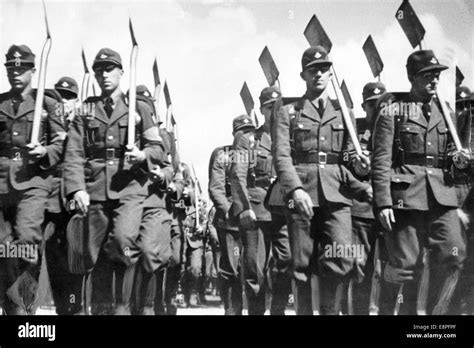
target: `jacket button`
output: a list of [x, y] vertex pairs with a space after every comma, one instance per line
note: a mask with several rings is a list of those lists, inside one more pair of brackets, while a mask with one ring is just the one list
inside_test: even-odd
[[111, 135], [110, 135], [106, 138], [109, 140], [113, 140], [115, 138]]
[[113, 165], [114, 163], [114, 161], [113, 160], [109, 160], [108, 163], [109, 165]]
[[17, 132], [13, 132], [13, 136], [17, 136], [20, 134]]
[[427, 142], [427, 145], [430, 146], [431, 146], [431, 142]]
[[428, 170], [427, 172], [428, 174], [432, 174], [432, 170]]
[[400, 179], [398, 178], [395, 179], [396, 182], [400, 182]]
[[321, 141], [324, 141], [325, 139], [324, 135], [323, 137], [322, 135], [320, 138]]
[[300, 128], [300, 129], [304, 127], [302, 124], [298, 124], [298, 128]]

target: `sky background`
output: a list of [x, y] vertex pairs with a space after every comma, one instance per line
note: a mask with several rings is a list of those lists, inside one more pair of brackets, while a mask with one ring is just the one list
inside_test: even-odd
[[[361, 47], [370, 33], [385, 64], [381, 79], [391, 91], [409, 90], [405, 67], [407, 57], [413, 50], [394, 16], [402, 0], [370, 0], [240, 1], [198, 0], [188, 1], [140, 0], [130, 1], [93, 0], [71, 1], [46, 0], [52, 43], [47, 74], [47, 87], [51, 87], [62, 76], [71, 76], [81, 84], [83, 72], [80, 49], [84, 46], [89, 66], [98, 50], [103, 47], [109, 47], [121, 53], [125, 71], [121, 87], [125, 92], [128, 88], [131, 41], [128, 28], [128, 17], [132, 18], [136, 37], [139, 45], [137, 81], [153, 88], [152, 64], [156, 56], [162, 82], [168, 81], [174, 114], [178, 124], [181, 159], [185, 162], [194, 164], [203, 188], [207, 192], [207, 173], [210, 154], [215, 147], [232, 143], [231, 127], [232, 119], [245, 112], [239, 93], [244, 81], [248, 84], [257, 106], [260, 91], [267, 83], [257, 59], [267, 44], [279, 70], [282, 91], [284, 96], [301, 96], [304, 92], [304, 83], [299, 76], [302, 52], [309, 46], [302, 33], [312, 15], [316, 14], [333, 43], [332, 58], [340, 81], [345, 80], [354, 102], [356, 116], [362, 116], [361, 95], [363, 85], [374, 79]], [[474, 0], [410, 0], [426, 30], [424, 46], [434, 50], [441, 62], [453, 66], [457, 64], [465, 76], [464, 84], [474, 89]], [[10, 44], [25, 44], [31, 47], [39, 60], [46, 35], [41, 0], [0, 0], [0, 49], [3, 58]], [[447, 100], [453, 95], [454, 68], [442, 74], [443, 92]], [[0, 80], [0, 92], [8, 91], [9, 87], [5, 72]], [[164, 119], [165, 111], [163, 95], [161, 95], [159, 113]]]

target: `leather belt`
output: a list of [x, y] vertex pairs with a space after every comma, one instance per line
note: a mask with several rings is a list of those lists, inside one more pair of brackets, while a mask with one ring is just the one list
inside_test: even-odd
[[434, 168], [444, 168], [446, 162], [444, 158], [445, 157], [435, 156], [430, 156], [418, 154], [409, 154], [405, 153], [404, 155], [404, 159], [403, 164], [408, 165], [416, 165]]
[[89, 149], [88, 154], [88, 158], [93, 159], [101, 159], [110, 160], [123, 158], [125, 152], [123, 149], [109, 148], [100, 148], [98, 149]]
[[341, 158], [339, 154], [331, 153], [317, 152], [319, 153], [301, 153], [296, 155], [295, 159], [294, 159], [296, 163], [308, 163], [329, 164], [340, 164], [341, 162]]

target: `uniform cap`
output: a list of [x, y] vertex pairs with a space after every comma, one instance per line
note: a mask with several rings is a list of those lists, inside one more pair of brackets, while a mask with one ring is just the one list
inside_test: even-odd
[[412, 76], [416, 74], [432, 70], [441, 71], [448, 69], [448, 67], [439, 63], [439, 61], [434, 54], [433, 50], [419, 50], [414, 52], [408, 57], [406, 66], [408, 74]]
[[255, 127], [251, 119], [248, 115], [244, 114], [234, 118], [233, 123], [233, 133], [235, 133], [240, 130], [247, 128], [250, 128], [255, 129]]
[[281, 93], [279, 89], [276, 87], [265, 87], [261, 92], [259, 99], [260, 101], [261, 106], [271, 103], [275, 101], [279, 98], [281, 97]]
[[469, 88], [465, 86], [458, 86], [456, 89], [456, 102], [465, 101], [470, 99], [472, 94]]
[[6, 59], [5, 66], [29, 66], [34, 67], [35, 63], [35, 55], [28, 46], [24, 45], [12, 45], [9, 49], [6, 55]]
[[121, 57], [119, 53], [109, 48], [102, 48], [97, 54], [93, 63], [92, 69], [95, 70], [95, 69], [98, 65], [109, 64], [114, 64], [122, 68], [122, 62]]
[[76, 95], [77, 98], [78, 92], [78, 85], [76, 81], [72, 78], [70, 77], [63, 77], [58, 80], [58, 81], [54, 86], [57, 91], [67, 91], [72, 93]]
[[302, 71], [306, 70], [316, 65], [332, 65], [332, 63], [329, 59], [327, 50], [322, 46], [312, 46], [305, 50], [302, 57]]
[[385, 85], [381, 82], [370, 82], [365, 85], [363, 89], [363, 93], [362, 94], [364, 103], [366, 101], [377, 99], [384, 93], [386, 92], [386, 90]]

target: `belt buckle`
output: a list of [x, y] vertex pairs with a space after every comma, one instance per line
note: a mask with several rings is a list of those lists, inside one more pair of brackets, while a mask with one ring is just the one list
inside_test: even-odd
[[426, 165], [427, 167], [431, 167], [431, 169], [434, 165], [434, 156], [426, 156]]
[[113, 160], [115, 157], [115, 149], [113, 148], [110, 148], [106, 149], [106, 159], [109, 160]]
[[326, 164], [327, 162], [327, 154], [323, 152], [319, 152], [318, 155], [318, 163], [321, 164]]
[[16, 162], [16, 161], [20, 161], [22, 159], [21, 154], [21, 152], [20, 151], [16, 151], [14, 154], [14, 156], [12, 160]]

